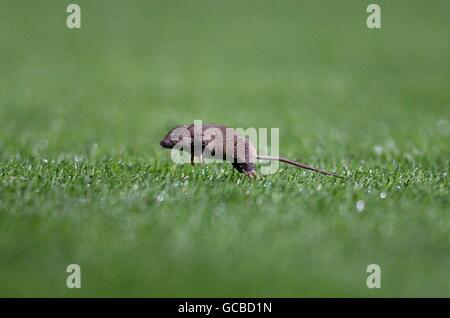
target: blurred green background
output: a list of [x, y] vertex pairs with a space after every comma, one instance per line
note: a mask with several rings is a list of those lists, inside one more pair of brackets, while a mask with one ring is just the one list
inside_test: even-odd
[[[68, 1], [0, 1], [0, 296], [158, 296], [289, 296], [390, 296], [450, 296], [449, 140], [450, 132], [449, 91], [450, 26], [448, 1], [376, 1], [381, 7], [382, 29], [371, 30], [366, 27], [366, 1], [80, 1], [82, 29], [66, 28]], [[280, 155], [346, 174], [346, 180], [336, 180], [285, 166], [276, 174], [253, 181], [232, 172], [231, 165], [181, 166], [172, 164], [169, 153], [159, 147], [159, 141], [173, 125], [191, 123], [195, 119], [237, 127], [280, 127]], [[66, 266], [73, 263], [81, 265], [82, 289], [66, 288]], [[382, 272], [382, 289], [366, 288], [367, 264], [380, 264]], [[366, 208], [359, 213], [355, 202], [363, 200]]]

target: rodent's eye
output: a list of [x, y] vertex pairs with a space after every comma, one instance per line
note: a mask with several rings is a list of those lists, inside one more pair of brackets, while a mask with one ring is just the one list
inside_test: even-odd
[[179, 136], [178, 140], [179, 139], [180, 142], [183, 138], [183, 136]]

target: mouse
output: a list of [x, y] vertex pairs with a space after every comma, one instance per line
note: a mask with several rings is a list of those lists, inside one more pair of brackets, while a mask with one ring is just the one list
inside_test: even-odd
[[[257, 177], [255, 166], [256, 160], [276, 160], [299, 168], [308, 170], [325, 175], [342, 178], [342, 176], [292, 160], [282, 157], [258, 155], [256, 149], [247, 136], [243, 136], [235, 132], [234, 129], [223, 125], [211, 124], [203, 124], [195, 130], [195, 124], [179, 125], [170, 130], [160, 142], [160, 146], [166, 149], [172, 149], [174, 148], [183, 150], [190, 149], [191, 164], [194, 165], [194, 158], [199, 157], [201, 164], [203, 161], [203, 157], [212, 157], [221, 159], [230, 162], [235, 170], [250, 177]], [[222, 138], [217, 138], [217, 136], [222, 136]]]

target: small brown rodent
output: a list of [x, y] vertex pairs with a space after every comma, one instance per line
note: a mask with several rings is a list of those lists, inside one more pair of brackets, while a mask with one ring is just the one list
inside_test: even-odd
[[[224, 160], [229, 161], [237, 171], [251, 177], [256, 177], [255, 164], [257, 159], [266, 160], [276, 160], [301, 168], [327, 175], [341, 178], [341, 176], [281, 157], [275, 157], [258, 155], [256, 149], [247, 137], [239, 135], [232, 129], [222, 125], [202, 124], [198, 132], [195, 131], [194, 124], [189, 125], [180, 125], [172, 129], [159, 144], [164, 148], [171, 149], [178, 145], [184, 147], [184, 150], [190, 149], [191, 160], [191, 164], [194, 165], [194, 156], [198, 156], [202, 162], [204, 153], [214, 155], [216, 159], [219, 157]], [[216, 138], [217, 134], [223, 136], [222, 140]], [[232, 155], [227, 154], [227, 149], [232, 150]], [[231, 138], [226, 135], [232, 133]], [[230, 143], [227, 148], [227, 142]]]

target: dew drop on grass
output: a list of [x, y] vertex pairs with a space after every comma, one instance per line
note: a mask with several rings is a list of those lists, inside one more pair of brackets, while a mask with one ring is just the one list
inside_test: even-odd
[[222, 205], [218, 205], [214, 210], [215, 215], [219, 216], [220, 215], [224, 214], [225, 210], [225, 207]]
[[374, 150], [377, 155], [381, 155], [383, 153], [383, 149], [382, 146], [378, 145], [376, 145], [375, 147], [374, 145]]
[[165, 194], [166, 193], [162, 192], [161, 193], [157, 195], [156, 199], [158, 202], [162, 202], [165, 198]]
[[450, 123], [446, 120], [442, 119], [437, 122], [437, 127], [440, 133], [446, 135], [450, 133]]
[[282, 199], [282, 195], [279, 193], [274, 192], [271, 196], [273, 201], [280, 201]]
[[365, 207], [365, 202], [362, 200], [358, 200], [356, 203], [356, 208], [358, 212], [360, 212], [364, 211]]
[[383, 199], [385, 199], [387, 197], [387, 193], [385, 192], [381, 192], [380, 194], [380, 198]]
[[316, 190], [319, 191], [322, 189], [322, 185], [320, 183], [318, 186], [317, 184]]

